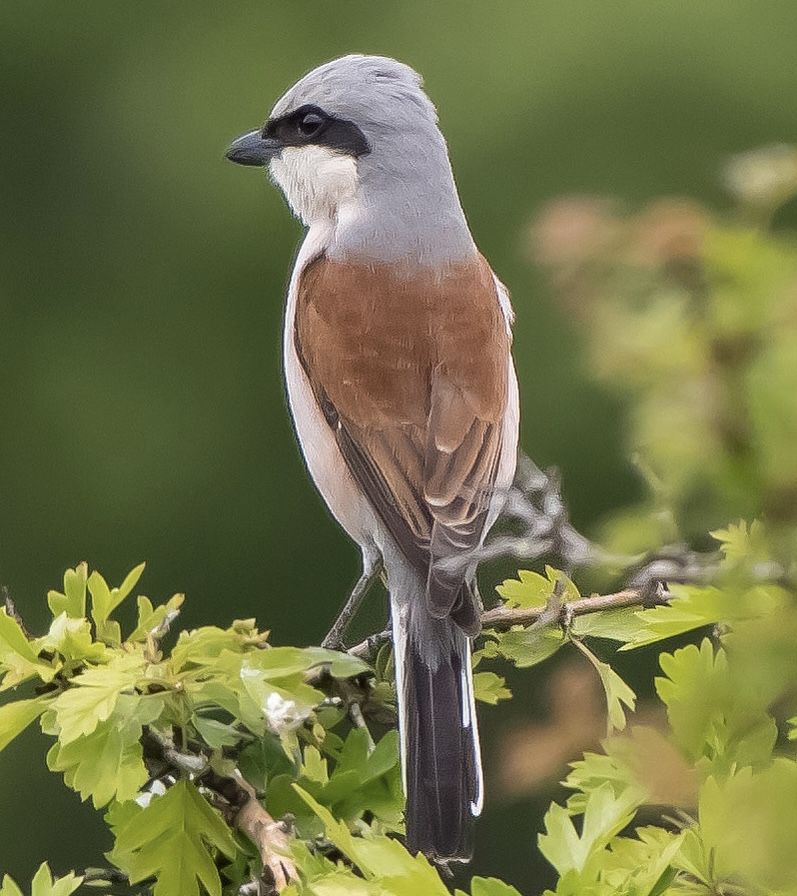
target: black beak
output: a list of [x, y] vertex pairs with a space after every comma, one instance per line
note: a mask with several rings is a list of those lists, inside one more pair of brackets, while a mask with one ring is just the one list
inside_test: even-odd
[[248, 166], [266, 166], [276, 156], [280, 153], [283, 147], [279, 141], [273, 138], [263, 136], [262, 130], [255, 130], [240, 137], [231, 144], [226, 153], [226, 158], [235, 163]]

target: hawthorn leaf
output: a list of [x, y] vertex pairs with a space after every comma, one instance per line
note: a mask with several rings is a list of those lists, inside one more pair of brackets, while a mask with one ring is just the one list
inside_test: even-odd
[[114, 799], [121, 803], [135, 798], [149, 776], [143, 761], [143, 753], [140, 741], [143, 726], [154, 722], [163, 712], [164, 698], [160, 695], [139, 696], [122, 694], [118, 697], [112, 713], [107, 720], [99, 723], [91, 733], [66, 743], [56, 742], [47, 754], [47, 763], [50, 770], [63, 772], [65, 783], [78, 792], [84, 801], [90, 797], [95, 808], [100, 808]]
[[493, 672], [489, 671], [481, 671], [473, 673], [473, 679], [475, 698], [480, 701], [492, 705], [496, 705], [499, 701], [511, 698], [512, 692], [506, 685], [505, 679]]
[[130, 572], [119, 587], [111, 589], [102, 575], [96, 570], [92, 572], [87, 581], [87, 586], [92, 598], [91, 617], [99, 627], [109, 618], [111, 614], [130, 593], [137, 583], [145, 567], [145, 563], [141, 563]]
[[48, 683], [57, 671], [39, 659], [36, 651], [18, 623], [13, 617], [9, 616], [5, 607], [0, 607], [0, 675], [3, 679], [0, 691], [6, 690], [36, 676]]
[[522, 570], [518, 572], [518, 579], [507, 579], [496, 590], [509, 607], [530, 609], [540, 607], [544, 607], [552, 596], [558, 583], [561, 590], [560, 598], [563, 603], [576, 600], [581, 596], [577, 587], [566, 574], [549, 566], [545, 566], [545, 576], [532, 571]]
[[116, 653], [108, 664], [88, 669], [73, 679], [73, 686], [64, 691], [54, 700], [53, 707], [61, 730], [60, 742], [66, 744], [95, 730], [98, 724], [107, 720], [113, 711], [120, 694], [125, 691], [131, 691], [142, 675], [146, 662], [142, 653]]
[[74, 569], [67, 569], [64, 575], [64, 592], [62, 593], [52, 590], [48, 592], [48, 605], [55, 618], [64, 612], [69, 617], [75, 619], [83, 619], [86, 615], [86, 588], [88, 572], [88, 566], [86, 562], [82, 562]]
[[572, 639], [577, 648], [587, 657], [598, 673], [606, 696], [608, 713], [608, 729], [623, 730], [626, 725], [626, 718], [624, 706], [633, 712], [635, 708], [636, 696], [634, 692], [616, 672], [612, 669], [610, 665], [601, 661], [580, 641], [576, 639]]
[[681, 847], [683, 836], [674, 834], [661, 828], [650, 826], [636, 829], [634, 837], [616, 837], [610, 842], [608, 850], [600, 859], [600, 879], [607, 884], [610, 892], [628, 894], [632, 896], [659, 896], [666, 891], [677, 872], [671, 863]]
[[63, 612], [53, 620], [47, 634], [34, 642], [40, 652], [47, 651], [58, 654], [65, 662], [74, 661], [81, 663], [99, 664], [108, 662], [113, 653], [104, 643], [93, 640], [90, 620], [83, 618], [73, 618]]
[[345, 653], [318, 647], [310, 647], [302, 649], [308, 663], [307, 669], [324, 664], [329, 664], [329, 671], [332, 676], [338, 678], [347, 678], [354, 677], [368, 671], [370, 667], [363, 660]]
[[571, 631], [576, 638], [593, 637], [606, 639], [624, 643], [628, 642], [639, 636], [644, 628], [644, 624], [639, 618], [639, 611], [638, 607], [629, 606], [609, 609], [574, 617], [571, 627]]
[[22, 891], [11, 877], [6, 874], [3, 878], [0, 887], [0, 896], [24, 896]]
[[518, 579], [507, 579], [495, 589], [509, 607], [516, 608], [527, 608], [544, 607], [553, 590], [553, 585], [549, 579], [538, 573], [526, 570], [521, 570], [517, 572]]
[[777, 736], [777, 725], [768, 711], [769, 697], [764, 693], [762, 704], [757, 701], [757, 694], [741, 694], [729, 667], [728, 653], [722, 648], [716, 649], [707, 638], [699, 646], [689, 645], [670, 654], [661, 654], [659, 660], [664, 676], [655, 678], [656, 691], [666, 707], [674, 741], [694, 763], [703, 756], [713, 763], [715, 772], [732, 770], [733, 766], [766, 764], [770, 761]]
[[746, 561], [763, 562], [769, 559], [764, 527], [760, 520], [755, 520], [749, 525], [744, 519], [737, 524], [731, 524], [725, 529], [711, 530], [710, 535], [719, 542], [720, 550], [726, 561], [736, 564]]
[[221, 722], [215, 719], [194, 714], [191, 720], [198, 733], [207, 744], [213, 749], [220, 749], [226, 746], [234, 746], [240, 742], [241, 734], [232, 725]]
[[742, 620], [768, 615], [785, 602], [787, 596], [785, 590], [775, 584], [762, 584], [746, 589], [719, 588], [715, 586], [682, 585], [673, 583], [669, 587], [672, 598], [667, 604], [637, 611], [636, 615], [639, 622], [639, 630], [619, 650], [629, 650], [644, 646], [722, 621], [731, 623]]
[[131, 642], [145, 641], [148, 636], [159, 629], [168, 615], [177, 614], [184, 601], [184, 595], [176, 594], [165, 604], [154, 607], [149, 599], [143, 595], [137, 597], [138, 618], [136, 627], [127, 640]]
[[151, 876], [156, 878], [154, 896], [200, 896], [200, 884], [210, 896], [221, 896], [222, 887], [214, 856], [219, 852], [231, 860], [237, 855], [237, 847], [229, 829], [219, 815], [202, 796], [192, 782], [181, 779], [162, 795], [153, 797], [146, 808], [133, 814], [116, 829], [117, 843], [114, 849], [114, 858], [126, 860], [122, 868], [134, 885]]
[[51, 873], [47, 863], [43, 863], [37, 871], [32, 881], [32, 896], [68, 896], [77, 890], [82, 883], [84, 877], [76, 875], [72, 872], [62, 878], [55, 878]]
[[541, 626], [532, 625], [526, 628], [514, 628], [506, 632], [491, 633], [479, 654], [488, 658], [502, 657], [511, 661], [519, 668], [526, 668], [537, 664], [549, 658], [566, 642], [566, 637], [560, 626], [554, 623]]
[[[83, 877], [76, 875], [72, 872], [60, 878], [54, 878], [46, 861], [41, 865], [32, 879], [31, 896], [69, 896], [79, 888], [83, 881]], [[23, 892], [9, 876], [5, 874], [0, 887], [0, 896], [23, 896]]]
[[572, 870], [581, 873], [593, 855], [604, 849], [614, 836], [633, 820], [636, 803], [635, 794], [627, 792], [616, 796], [610, 784], [606, 783], [589, 793], [584, 810], [581, 835], [577, 833], [567, 808], [553, 803], [544, 818], [546, 833], [538, 835], [538, 845], [541, 852], [562, 876]]
[[473, 877], [471, 881], [471, 890], [472, 896], [521, 896], [518, 890], [514, 887], [507, 884], [500, 880], [495, 878]]
[[98, 639], [116, 646], [121, 645], [121, 630], [118, 623], [110, 619], [110, 615], [130, 593], [137, 583], [145, 567], [145, 563], [141, 563], [130, 572], [119, 587], [111, 589], [104, 578], [96, 570], [92, 572], [87, 581], [87, 586], [92, 598], [91, 615], [96, 627]]
[[4, 748], [48, 708], [50, 700], [42, 697], [16, 701], [0, 706], [0, 751]]

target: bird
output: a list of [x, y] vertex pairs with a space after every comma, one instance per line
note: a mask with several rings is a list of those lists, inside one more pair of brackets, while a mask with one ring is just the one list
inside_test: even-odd
[[390, 601], [407, 848], [443, 865], [472, 859], [474, 824], [483, 807], [483, 780], [471, 663], [472, 640], [480, 633], [481, 600], [476, 583], [476, 555], [504, 505], [518, 463], [519, 389], [511, 352], [513, 315], [509, 294], [477, 248], [463, 212], [435, 106], [424, 91], [421, 77], [408, 65], [384, 56], [351, 54], [323, 64], [302, 77], [276, 103], [264, 126], [233, 141], [226, 156], [236, 164], [265, 167], [306, 229], [289, 282], [283, 330], [284, 378], [295, 431], [310, 475], [333, 516], [360, 549], [362, 560], [361, 592], [383, 570]]

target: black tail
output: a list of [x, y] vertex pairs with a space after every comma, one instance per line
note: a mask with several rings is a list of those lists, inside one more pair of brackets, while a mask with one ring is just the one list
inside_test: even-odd
[[[435, 619], [425, 613], [410, 613], [406, 632], [396, 632], [396, 651], [403, 654], [396, 663], [405, 770], [406, 804], [406, 843], [411, 852], [420, 852], [437, 861], [467, 861], [472, 855], [472, 831], [475, 819], [481, 811], [482, 781], [470, 662], [470, 641], [451, 619]], [[418, 626], [417, 614], [425, 617]]]

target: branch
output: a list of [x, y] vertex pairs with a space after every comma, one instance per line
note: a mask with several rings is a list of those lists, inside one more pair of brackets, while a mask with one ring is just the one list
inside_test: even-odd
[[[561, 603], [555, 600], [545, 605], [531, 608], [511, 608], [500, 606], [481, 613], [481, 623], [483, 629], [502, 631], [517, 625], [526, 626], [556, 622], [563, 623], [571, 618], [610, 609], [638, 606], [645, 608], [668, 603], [671, 595], [662, 585], [658, 585], [652, 592], [647, 589], [627, 589], [614, 593], [603, 595], [596, 594], [573, 601]], [[385, 630], [368, 638], [347, 650], [348, 654], [361, 658], [370, 657], [379, 645], [390, 638], [390, 630]]]
[[246, 885], [245, 893], [269, 894], [282, 892], [298, 875], [290, 853], [290, 840], [286, 824], [275, 820], [266, 810], [258, 799], [255, 790], [236, 768], [233, 775], [222, 775], [210, 768], [205, 755], [178, 751], [168, 737], [148, 726], [142, 739], [147, 760], [163, 764], [167, 767], [158, 771], [157, 779], [168, 776], [168, 770], [186, 772], [194, 778], [197, 784], [215, 795], [215, 804], [232, 824], [245, 834], [257, 848], [263, 865], [262, 879]]
[[590, 596], [561, 604], [553, 619], [549, 619], [548, 606], [528, 608], [509, 608], [500, 606], [483, 613], [481, 618], [483, 628], [501, 631], [516, 625], [529, 626], [539, 622], [560, 621], [605, 610], [637, 606], [646, 608], [667, 603], [671, 595], [661, 586], [652, 595], [643, 590], [627, 589], [614, 593], [603, 595], [594, 594]]
[[288, 833], [288, 827], [285, 823], [276, 821], [266, 810], [258, 799], [255, 790], [237, 771], [235, 780], [239, 788], [247, 795], [247, 799], [239, 809], [235, 817], [235, 825], [257, 846], [264, 868], [264, 873], [267, 869], [271, 880], [264, 881], [278, 893], [285, 889], [291, 881], [298, 878], [296, 868], [290, 852], [290, 839]]
[[7, 586], [3, 585], [0, 589], [0, 597], [2, 597], [2, 603], [8, 616], [16, 621], [26, 638], [30, 641], [33, 637], [26, 628], [22, 618], [17, 610], [14, 602], [11, 597]]
[[479, 563], [495, 559], [509, 557], [526, 560], [555, 556], [560, 558], [566, 568], [571, 569], [606, 559], [606, 552], [583, 536], [570, 524], [567, 509], [561, 494], [561, 481], [559, 473], [554, 467], [544, 472], [525, 453], [519, 455], [514, 482], [509, 490], [500, 520], [504, 522], [512, 521], [522, 529], [517, 534], [498, 533], [491, 538], [468, 559]]

